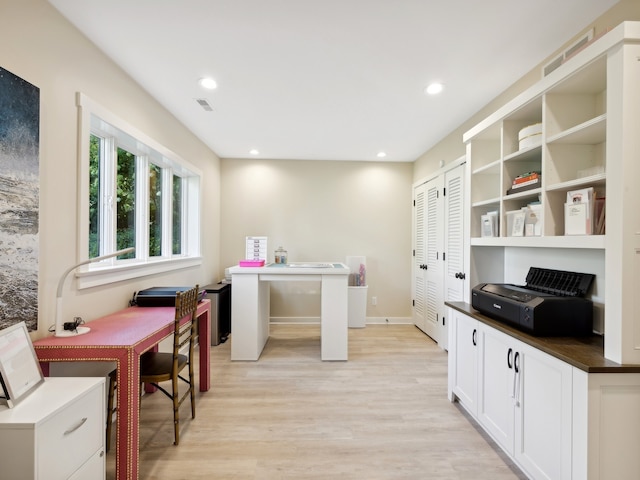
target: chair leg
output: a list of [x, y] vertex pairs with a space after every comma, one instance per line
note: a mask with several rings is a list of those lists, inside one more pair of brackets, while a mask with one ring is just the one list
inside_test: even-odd
[[189, 367], [189, 379], [190, 399], [191, 405], [192, 419], [195, 419], [196, 414], [195, 407], [195, 391], [194, 384], [195, 386], [194, 377], [194, 370], [193, 365], [190, 360]]
[[174, 425], [174, 445], [179, 445], [179, 398], [178, 383], [178, 379], [175, 374], [172, 380], [173, 393]]

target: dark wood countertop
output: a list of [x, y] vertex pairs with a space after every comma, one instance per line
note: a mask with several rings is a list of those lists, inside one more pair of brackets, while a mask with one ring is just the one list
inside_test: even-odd
[[470, 305], [463, 302], [445, 302], [446, 305], [477, 320], [509, 335], [523, 342], [588, 373], [640, 373], [640, 364], [620, 364], [604, 358], [604, 340], [602, 336], [595, 335], [587, 337], [536, 337], [516, 329], [506, 324], [481, 314]]

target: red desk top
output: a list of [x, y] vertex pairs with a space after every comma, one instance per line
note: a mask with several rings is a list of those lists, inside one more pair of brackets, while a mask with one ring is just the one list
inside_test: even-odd
[[34, 347], [68, 347], [77, 346], [82, 348], [135, 346], [158, 333], [159, 330], [172, 325], [175, 312], [175, 307], [130, 307], [92, 321], [86, 324], [91, 330], [87, 334], [67, 337], [61, 337], [49, 336], [34, 342]]

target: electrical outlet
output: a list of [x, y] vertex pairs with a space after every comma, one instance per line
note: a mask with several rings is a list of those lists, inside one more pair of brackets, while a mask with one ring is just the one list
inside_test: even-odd
[[372, 306], [376, 306], [377, 304], [377, 298], [378, 297], [375, 296], [371, 297], [371, 304]]

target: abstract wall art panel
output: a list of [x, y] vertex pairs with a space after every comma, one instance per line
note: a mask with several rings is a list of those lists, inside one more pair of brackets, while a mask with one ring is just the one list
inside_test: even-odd
[[0, 67], [0, 329], [24, 321], [30, 331], [37, 329], [38, 315], [38, 268], [39, 246], [39, 139], [40, 93], [38, 88], [10, 72]]

